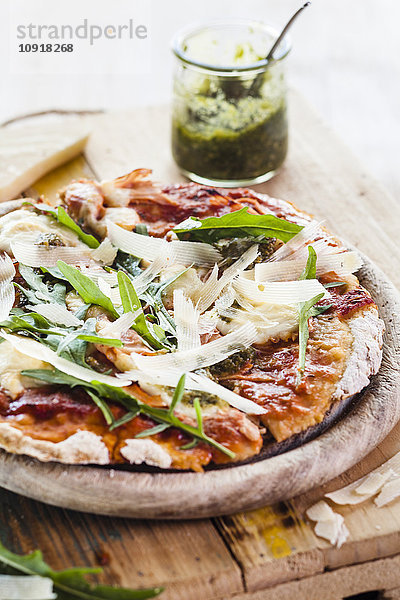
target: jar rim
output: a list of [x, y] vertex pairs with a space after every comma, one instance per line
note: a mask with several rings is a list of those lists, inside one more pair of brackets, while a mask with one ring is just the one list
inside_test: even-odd
[[183, 48], [185, 42], [189, 37], [208, 29], [215, 27], [244, 25], [253, 28], [259, 28], [270, 34], [276, 40], [280, 32], [272, 25], [258, 21], [247, 19], [216, 19], [212, 21], [202, 22], [189, 26], [177, 32], [172, 41], [172, 50], [176, 57], [186, 64], [193, 66], [199, 69], [227, 75], [234, 75], [245, 72], [254, 71], [262, 71], [274, 64], [284, 59], [290, 51], [292, 46], [290, 36], [286, 35], [275, 52], [273, 60], [263, 59], [247, 65], [232, 65], [222, 66], [204, 62], [191, 58]]

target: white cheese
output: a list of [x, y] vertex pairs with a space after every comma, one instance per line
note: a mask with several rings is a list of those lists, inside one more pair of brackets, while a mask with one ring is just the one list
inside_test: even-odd
[[21, 376], [21, 371], [31, 369], [44, 369], [49, 367], [46, 363], [33, 357], [29, 357], [21, 353], [13, 347], [11, 343], [7, 341], [3, 341], [0, 345], [0, 382], [1, 388], [10, 396], [14, 399], [23, 392], [26, 387], [34, 387], [41, 385], [38, 381]]
[[168, 468], [171, 466], [172, 460], [168, 452], [155, 442], [149, 439], [127, 439], [124, 447], [122, 447], [120, 451], [123, 457], [127, 459], [132, 464], [138, 464], [145, 463], [149, 465], [164, 468]]
[[39, 576], [7, 575], [0, 575], [0, 598], [10, 600], [49, 600], [57, 598], [56, 594], [53, 591], [53, 582], [50, 578]]
[[15, 197], [48, 172], [58, 167], [80, 153], [84, 148], [88, 138], [87, 132], [83, 132], [81, 123], [74, 123], [70, 121], [58, 124], [42, 124], [38, 126], [8, 127], [0, 130], [0, 163], [2, 167], [0, 173], [0, 202], [6, 201]]
[[0, 249], [10, 254], [11, 250], [11, 241], [23, 241], [34, 242], [42, 234], [54, 233], [59, 237], [66, 246], [87, 248], [74, 232], [60, 224], [51, 216], [43, 214], [38, 214], [33, 211], [26, 208], [22, 208], [0, 217]]
[[316, 522], [314, 529], [316, 535], [328, 540], [332, 544], [340, 548], [346, 540], [349, 534], [347, 527], [345, 526], [343, 516], [333, 511], [331, 507], [324, 501], [320, 501], [312, 506], [305, 512], [309, 519]]

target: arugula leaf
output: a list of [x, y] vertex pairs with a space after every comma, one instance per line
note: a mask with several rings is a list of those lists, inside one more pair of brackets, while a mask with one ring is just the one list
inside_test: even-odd
[[299, 371], [300, 377], [304, 374], [306, 353], [306, 349], [309, 337], [308, 318], [312, 316], [310, 312], [312, 308], [317, 302], [323, 298], [324, 293], [322, 292], [308, 301], [301, 303], [299, 318]]
[[115, 423], [114, 417], [112, 412], [110, 408], [106, 402], [91, 390], [87, 389], [86, 391], [93, 401], [101, 411], [107, 424], [107, 425], [111, 425]]
[[72, 286], [82, 298], [85, 303], [90, 304], [94, 304], [102, 307], [109, 312], [116, 318], [120, 316], [113, 305], [111, 301], [90, 278], [82, 273], [76, 268], [69, 265], [63, 261], [59, 260], [57, 262], [57, 266], [61, 272], [67, 279]]
[[139, 257], [135, 257], [131, 255], [120, 250], [118, 250], [116, 258], [112, 266], [117, 270], [121, 270], [125, 272], [133, 277], [139, 276], [142, 272], [139, 265], [142, 259]]
[[160, 433], [170, 428], [170, 425], [166, 423], [161, 423], [149, 429], [147, 429], [135, 435], [135, 438], [143, 438]]
[[212, 244], [220, 239], [243, 237], [256, 237], [260, 236], [277, 238], [284, 242], [288, 241], [302, 229], [303, 227], [272, 215], [264, 215], [252, 214], [248, 212], [248, 206], [241, 209], [219, 217], [210, 217], [203, 219], [192, 217], [185, 222], [189, 224], [188, 228], [176, 226], [173, 230], [180, 239], [188, 239]]
[[299, 278], [299, 280], [314, 279], [316, 278], [316, 272], [317, 254], [312, 246], [308, 246], [308, 256], [305, 268]]
[[31, 303], [36, 304], [45, 302], [56, 303], [63, 305], [65, 304], [65, 299], [66, 289], [65, 285], [57, 282], [50, 287], [43, 281], [45, 275], [38, 274], [33, 268], [20, 264], [19, 267], [19, 272], [28, 285], [31, 290], [28, 290], [18, 284], [15, 284], [18, 288], [28, 299]]
[[[306, 350], [309, 337], [308, 319], [312, 316], [311, 312], [313, 307], [325, 294], [321, 293], [310, 300], [299, 305], [300, 310], [299, 315], [299, 361], [297, 382], [298, 384], [304, 373], [305, 366]], [[299, 280], [316, 279], [316, 270], [317, 254], [312, 246], [308, 246], [308, 256], [305, 268], [300, 276]]]
[[0, 563], [4, 570], [30, 575], [37, 575], [52, 579], [59, 600], [144, 600], [155, 597], [163, 591], [161, 587], [149, 589], [134, 590], [100, 584], [100, 585], [91, 584], [84, 577], [89, 574], [97, 574], [102, 572], [101, 568], [80, 567], [67, 569], [62, 571], [55, 571], [44, 561], [41, 551], [37, 550], [27, 555], [18, 555], [11, 552], [0, 542]]
[[174, 392], [172, 400], [169, 409], [169, 414], [173, 414], [176, 407], [182, 399], [184, 393], [186, 376], [184, 373], [180, 378]]
[[154, 336], [150, 330], [149, 325], [143, 312], [140, 300], [130, 279], [124, 272], [119, 271], [117, 275], [120, 294], [124, 313], [131, 312], [136, 313], [139, 309], [140, 311], [132, 327], [142, 338], [145, 341], [154, 349], [160, 349], [164, 348], [163, 344]]
[[[110, 400], [120, 404], [136, 416], [139, 412], [148, 416], [159, 423], [178, 428], [190, 436], [206, 443], [214, 447], [231, 458], [235, 458], [235, 453], [207, 435], [203, 429], [200, 410], [200, 417], [196, 408], [198, 427], [191, 426], [182, 421], [167, 409], [152, 407], [142, 402], [121, 388], [98, 382], [94, 380], [89, 383], [56, 370], [52, 371], [45, 369], [22, 370], [22, 375], [50, 383], [75, 387], [79, 386], [86, 390], [90, 390], [105, 400]], [[177, 391], [177, 396], [181, 395], [181, 391]]]
[[49, 215], [56, 219], [60, 223], [77, 234], [78, 238], [91, 248], [97, 248], [101, 243], [92, 235], [85, 233], [81, 228], [67, 213], [64, 208], [60, 207], [55, 208], [47, 205], [37, 204], [26, 202], [25, 204], [31, 205], [35, 210], [37, 212]]

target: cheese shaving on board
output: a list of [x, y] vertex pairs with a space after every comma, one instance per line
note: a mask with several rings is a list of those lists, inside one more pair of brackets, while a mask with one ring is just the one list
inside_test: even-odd
[[15, 289], [12, 282], [15, 275], [15, 269], [12, 261], [8, 254], [0, 255], [0, 321], [4, 321], [9, 315], [14, 303], [15, 297]]
[[332, 544], [340, 548], [349, 536], [349, 531], [345, 525], [343, 516], [333, 511], [331, 507], [325, 501], [321, 501], [311, 506], [305, 513], [310, 520], [317, 522], [314, 528], [316, 535], [327, 540]]
[[330, 493], [326, 494], [327, 498], [340, 505], [354, 505], [359, 504], [376, 495], [386, 483], [396, 477], [396, 472], [390, 467], [386, 468], [385, 464], [360, 479], [342, 488]]
[[107, 225], [108, 236], [113, 244], [121, 250], [130, 254], [151, 261], [155, 260], [162, 252], [166, 254], [173, 250], [175, 262], [187, 266], [194, 264], [206, 266], [210, 266], [221, 259], [220, 253], [211, 245], [199, 242], [192, 242], [176, 241], [168, 242], [165, 240], [128, 231], [108, 220]]
[[102, 374], [74, 363], [57, 355], [57, 353], [39, 342], [32, 339], [6, 333], [5, 331], [1, 330], [0, 335], [5, 339], [10, 342], [15, 349], [22, 354], [44, 361], [57, 369], [67, 374], [87, 382], [96, 381], [115, 386], [122, 387], [130, 384], [130, 381], [124, 379]]
[[323, 293], [325, 298], [331, 296], [317, 279], [308, 279], [296, 281], [278, 282], [268, 282], [264, 284], [239, 277], [233, 283], [233, 287], [242, 297], [247, 298], [253, 303], [268, 303], [285, 305], [289, 305], [308, 301], [319, 294]]
[[143, 371], [154, 372], [159, 369], [176, 369], [182, 372], [189, 372], [212, 365], [223, 360], [236, 352], [248, 347], [253, 343], [257, 336], [257, 332], [253, 325], [249, 324], [241, 327], [235, 331], [225, 336], [184, 352], [180, 351], [152, 356], [145, 356], [134, 353], [130, 355], [132, 360], [136, 367]]
[[181, 289], [175, 289], [173, 294], [174, 314], [174, 318], [176, 326], [176, 334], [178, 351], [184, 351], [199, 347], [201, 344], [199, 330], [199, 321], [200, 313], [193, 305], [192, 301], [186, 297]]
[[57, 596], [53, 591], [53, 582], [49, 577], [18, 575], [0, 575], [0, 598], [10, 600], [51, 600], [57, 598]]
[[382, 507], [388, 504], [400, 496], [400, 478], [398, 477], [390, 481], [383, 486], [378, 496], [374, 501], [377, 507]]
[[[268, 262], [255, 265], [255, 281], [283, 281], [299, 279], [306, 265], [307, 259], [305, 258], [301, 260], [287, 260], [276, 262]], [[316, 267], [316, 272], [317, 276], [332, 271], [338, 275], [344, 277], [359, 270], [363, 264], [361, 258], [357, 252], [353, 251], [349, 251], [318, 257]]]

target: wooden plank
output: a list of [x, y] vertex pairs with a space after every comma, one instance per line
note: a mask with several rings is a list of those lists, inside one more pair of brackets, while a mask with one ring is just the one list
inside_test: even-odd
[[45, 559], [56, 569], [82, 565], [97, 566], [105, 562], [103, 581], [134, 588], [162, 585], [166, 587], [162, 600], [198, 600], [200, 594], [203, 599], [230, 596], [243, 590], [239, 568], [234, 563], [222, 541], [209, 521], [154, 522], [102, 517], [60, 509], [38, 503], [2, 490], [0, 494], [0, 531], [2, 541], [12, 550], [25, 553], [37, 548], [43, 551]]
[[[372, 591], [388, 590], [400, 586], [400, 556], [395, 557], [378, 560], [322, 573], [312, 577], [307, 577], [300, 580], [282, 584], [266, 590], [234, 596], [232, 600], [278, 600], [329, 600], [344, 600], [356, 594]], [[391, 599], [389, 595], [390, 600], [395, 600], [398, 596]]]

